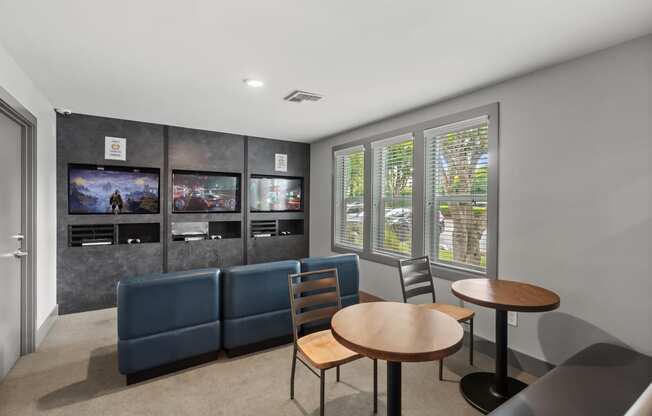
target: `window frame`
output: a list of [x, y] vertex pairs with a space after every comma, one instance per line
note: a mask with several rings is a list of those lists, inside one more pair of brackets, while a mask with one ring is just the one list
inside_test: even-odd
[[[378, 182], [376, 182], [379, 177], [377, 170], [379, 166], [374, 165], [376, 158], [375, 150], [389, 145], [400, 144], [408, 141], [412, 141], [413, 150], [412, 151], [412, 170], [413, 170], [411, 187], [414, 194], [414, 152], [415, 138], [413, 132], [403, 134], [371, 142], [372, 171], [371, 186], [372, 202], [370, 218], [371, 224], [371, 243], [370, 252], [377, 255], [395, 258], [409, 258], [412, 254], [408, 255], [388, 249], [383, 249], [374, 246], [374, 240], [376, 236], [374, 233], [374, 227], [380, 228], [381, 221], [383, 226], [383, 235], [384, 233], [384, 216], [380, 211], [382, 208], [384, 214], [384, 203], [383, 189], [377, 189]], [[412, 234], [414, 227], [414, 214], [410, 225]], [[380, 205], [375, 207], [377, 200], [377, 196], [380, 200]], [[411, 207], [414, 202], [414, 198], [412, 198]], [[412, 240], [409, 245], [412, 247]], [[381, 193], [379, 197], [377, 193]]]
[[[424, 131], [485, 116], [489, 119], [489, 128], [487, 214], [487, 242], [486, 271], [482, 272], [450, 265], [444, 265], [431, 262], [433, 276], [453, 281], [468, 278], [481, 277], [496, 278], [498, 273], [498, 226], [499, 214], [498, 210], [499, 186], [499, 102], [490, 104], [406, 126], [358, 140], [332, 147], [332, 198], [331, 221], [331, 251], [341, 253], [356, 253], [363, 259], [396, 267], [399, 259], [422, 256], [428, 252], [425, 231], [426, 221], [425, 217], [427, 200], [425, 193], [426, 167], [425, 153], [426, 149]], [[384, 254], [373, 251], [372, 236], [373, 207], [374, 161], [372, 144], [412, 133], [413, 141], [412, 246], [412, 254], [408, 256]], [[336, 244], [335, 233], [336, 153], [349, 148], [364, 147], [364, 210], [363, 245], [362, 250]]]
[[[331, 235], [331, 248], [333, 251], [362, 253], [364, 249], [365, 245], [364, 237], [367, 220], [366, 213], [366, 175], [367, 153], [365, 147], [360, 145], [352, 145], [337, 150], [333, 150], [332, 157], [332, 180]], [[338, 187], [337, 180], [337, 157], [340, 155], [346, 155], [357, 152], [362, 149], [364, 162], [363, 173], [363, 199], [364, 203], [363, 210], [363, 239], [362, 248], [351, 245], [344, 244], [336, 242], [337, 210], [337, 191]], [[346, 212], [341, 218], [346, 218]], [[342, 200], [343, 207], [345, 204], [345, 200]]]

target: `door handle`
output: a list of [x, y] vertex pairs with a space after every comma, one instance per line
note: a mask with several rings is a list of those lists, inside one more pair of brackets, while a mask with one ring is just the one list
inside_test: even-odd
[[16, 250], [13, 254], [15, 258], [20, 258], [28, 256], [28, 253], [21, 250]]
[[17, 235], [12, 235], [11, 238], [14, 239], [18, 240], [20, 241], [25, 239], [24, 235], [20, 234], [15, 234]]

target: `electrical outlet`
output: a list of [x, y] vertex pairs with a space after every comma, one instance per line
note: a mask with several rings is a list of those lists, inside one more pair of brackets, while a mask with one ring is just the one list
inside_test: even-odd
[[516, 327], [517, 327], [518, 323], [518, 321], [517, 312], [513, 311], [508, 311], [507, 316], [507, 320], [509, 325]]

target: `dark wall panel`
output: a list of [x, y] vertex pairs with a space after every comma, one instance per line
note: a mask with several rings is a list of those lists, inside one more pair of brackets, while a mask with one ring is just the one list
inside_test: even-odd
[[[242, 193], [246, 188], [246, 179], [244, 174], [245, 158], [245, 138], [239, 135], [176, 127], [168, 127], [168, 158], [169, 162], [168, 175], [168, 193], [172, 196], [172, 171], [176, 169], [214, 172], [241, 173]], [[173, 242], [169, 241], [167, 255], [167, 270], [172, 271], [188, 270], [200, 267], [221, 267], [243, 263], [244, 239], [226, 239], [218, 241]], [[240, 213], [172, 213], [173, 198], [169, 198], [167, 208], [168, 212], [169, 230], [173, 222], [241, 221], [241, 234], [244, 234], [243, 206]], [[171, 239], [170, 232], [166, 238]]]
[[244, 172], [244, 137], [239, 135], [176, 127], [169, 127], [168, 133], [169, 139], [169, 166], [173, 169], [202, 170], [206, 171], [227, 172]]
[[[115, 306], [117, 281], [123, 277], [166, 271], [173, 271], [207, 267], [222, 267], [241, 264], [300, 258], [308, 255], [309, 145], [305, 144], [258, 138], [249, 138], [237, 135], [92, 116], [74, 114], [57, 118], [57, 296], [61, 315]], [[70, 163], [157, 168], [161, 171], [161, 212], [157, 214], [135, 215], [68, 215], [68, 203], [67, 171]], [[172, 213], [172, 173], [174, 169], [235, 173], [241, 173], [241, 213], [198, 213], [188, 214]], [[248, 213], [247, 194], [250, 174], [267, 174], [304, 177], [304, 213]], [[70, 225], [152, 223], [159, 224], [160, 242], [132, 245], [122, 244], [92, 247], [68, 247], [68, 233]], [[216, 222], [227, 221], [240, 221], [240, 238], [187, 242], [171, 241], [171, 225], [175, 222], [192, 222], [196, 221]], [[304, 219], [304, 234], [253, 240], [249, 235], [249, 218], [258, 219]], [[104, 160], [104, 136], [127, 138], [127, 161]], [[278, 172], [274, 170], [274, 153], [288, 154], [288, 172]]]
[[[309, 144], [257, 138], [248, 138], [248, 176], [258, 174], [265, 175], [303, 177], [304, 195], [304, 212], [276, 213], [250, 213], [248, 217], [247, 236], [251, 236], [251, 220], [304, 219], [305, 224], [309, 223], [309, 172], [310, 148]], [[304, 235], [258, 238], [249, 238], [247, 245], [247, 261], [251, 264], [272, 261], [307, 257], [309, 252], [308, 240], [309, 242], [308, 227], [305, 226]], [[275, 157], [277, 153], [288, 155], [288, 167], [287, 172], [280, 172], [275, 170]]]
[[[127, 166], [156, 167], [161, 168], [163, 161], [163, 126], [154, 124], [100, 117], [73, 114], [69, 116], [58, 116], [57, 123], [58, 135], [60, 139], [58, 143], [58, 156], [72, 163], [109, 164]], [[127, 137], [127, 161], [104, 160], [104, 136]]]
[[248, 241], [248, 259], [250, 264], [269, 262], [273, 261], [297, 259], [303, 258], [308, 256], [308, 241], [305, 235], [295, 235], [291, 236], [270, 237], [258, 238], [250, 238]]
[[210, 267], [223, 267], [243, 264], [243, 239], [229, 239], [227, 240], [209, 240], [185, 242], [181, 241], [169, 242], [169, 271], [179, 271]]
[[113, 307], [116, 303], [116, 287], [119, 280], [124, 277], [133, 276], [163, 271], [161, 261], [163, 248], [163, 244], [142, 244], [140, 245], [124, 245], [89, 247], [66, 247], [59, 257], [58, 272], [58, 301], [60, 314], [66, 314]]
[[[74, 114], [66, 117], [57, 116], [57, 199], [58, 221], [57, 250], [58, 254], [57, 271], [57, 296], [60, 313], [64, 314], [114, 306], [117, 280], [125, 276], [162, 271], [163, 243], [144, 244], [140, 246], [119, 245], [96, 247], [68, 247], [68, 226], [75, 224], [110, 224], [151, 222], [163, 224], [163, 206], [159, 214], [113, 216], [109, 215], [68, 215], [68, 180], [67, 175], [69, 163], [80, 163], [104, 165], [160, 168], [163, 179], [164, 145], [163, 126], [153, 124]], [[104, 144], [105, 136], [122, 137], [127, 138], [127, 161], [104, 160]]]
[[[271, 175], [307, 177], [309, 174], [309, 144], [257, 138], [250, 137], [248, 141], [248, 165], [250, 174], [267, 174]], [[288, 154], [288, 168], [287, 172], [279, 172], [275, 170], [275, 153]]]

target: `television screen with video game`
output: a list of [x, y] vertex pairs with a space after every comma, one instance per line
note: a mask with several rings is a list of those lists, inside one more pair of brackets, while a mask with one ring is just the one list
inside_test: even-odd
[[160, 212], [160, 170], [155, 168], [136, 168], [117, 166], [103, 166], [70, 164], [68, 172], [68, 214], [156, 214]]
[[268, 212], [303, 211], [303, 178], [276, 177], [268, 176], [253, 176], [250, 178], [249, 191], [249, 204], [251, 212]]
[[175, 170], [172, 177], [173, 195], [173, 213], [205, 213], [240, 212], [240, 174], [185, 171]]

